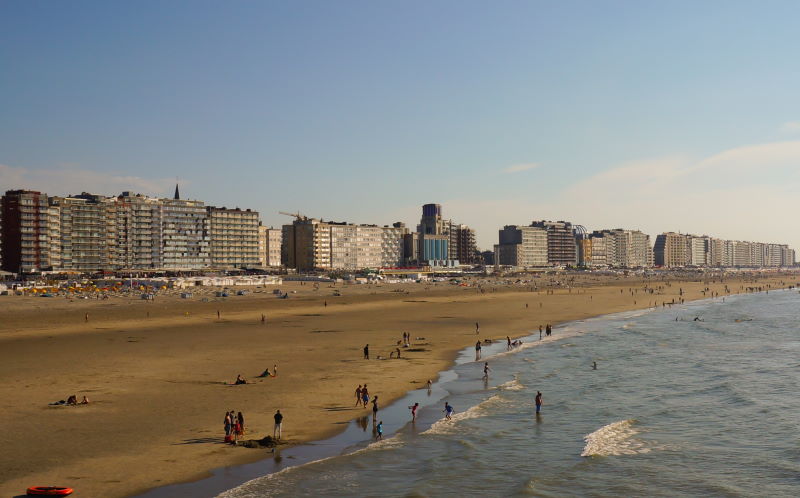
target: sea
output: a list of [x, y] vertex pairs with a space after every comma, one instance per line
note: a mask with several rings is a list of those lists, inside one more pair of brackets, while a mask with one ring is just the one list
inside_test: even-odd
[[[505, 341], [484, 347], [481, 361], [475, 361], [474, 349], [463, 350], [452, 370], [443, 373], [430, 390], [420, 388], [378, 413], [377, 422], [383, 421], [383, 440], [375, 441], [372, 415], [352, 422], [345, 432], [329, 440], [276, 453], [237, 475], [259, 476], [221, 492], [223, 498], [323, 496], [330, 497], [563, 496], [649, 496], [800, 497], [800, 295], [795, 289], [698, 301], [677, 306], [609, 315], [557, 326], [550, 337], [539, 339], [538, 329], [509, 351]], [[237, 479], [235, 469], [208, 481], [230, 485]], [[544, 401], [540, 415], [535, 414], [534, 399], [540, 391]], [[443, 418], [445, 401], [456, 409], [451, 421]], [[421, 403], [416, 422], [412, 423], [408, 405]], [[489, 380], [482, 380], [484, 361], [490, 366]]]

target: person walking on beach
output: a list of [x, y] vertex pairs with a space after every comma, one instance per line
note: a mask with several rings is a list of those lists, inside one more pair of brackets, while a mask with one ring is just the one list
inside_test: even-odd
[[475, 347], [476, 358], [475, 356], [476, 361], [480, 360], [481, 354], [481, 348], [482, 350], [481, 342], [479, 341], [477, 341]]
[[483, 370], [484, 374], [483, 376], [483, 380], [488, 380], [489, 374], [489, 373], [491, 370], [488, 364], [488, 362], [485, 362]]
[[356, 398], [356, 402], [355, 406], [357, 406], [361, 404], [362, 386], [359, 384], [355, 392]]
[[369, 360], [369, 344], [366, 344], [363, 349], [364, 357], [364, 359]]
[[232, 423], [231, 416], [230, 412], [226, 412], [226, 414], [224, 420], [225, 441], [226, 443], [230, 442], [231, 436]]
[[476, 335], [480, 334], [479, 333], [479, 323], [477, 322], [475, 322], [476, 331]]
[[364, 408], [368, 408], [367, 407], [369, 400], [369, 393], [367, 388], [367, 384], [364, 384], [364, 386], [362, 389], [362, 403]]
[[509, 336], [507, 336], [507, 350], [511, 350], [512, 346], [511, 340]]
[[377, 426], [376, 432], [377, 430], [376, 439], [378, 440], [382, 440], [382, 436], [383, 430], [382, 421], [380, 421]]
[[283, 416], [280, 412], [280, 410], [277, 410], [274, 416], [274, 420], [275, 424], [274, 423], [273, 439], [280, 440], [282, 431], [282, 424]]
[[244, 435], [245, 431], [245, 426], [243, 413], [239, 411], [237, 415], [238, 427], [240, 435]]
[[542, 334], [543, 330], [542, 325], [539, 325], [539, 337], [541, 341], [542, 339]]
[[451, 404], [450, 406], [448, 402], [445, 402], [444, 413], [445, 413], [445, 417], [447, 420], [451, 420], [451, 416], [455, 412]]
[[537, 394], [535, 398], [536, 412], [538, 414], [540, 413], [541, 407], [543, 403], [542, 398], [542, 393], [538, 391], [537, 390]]
[[412, 423], [415, 422], [416, 418], [416, 413], [419, 406], [419, 403], [417, 402], [413, 405], [408, 407], [411, 411], [412, 419]]
[[378, 411], [379, 411], [378, 401], [378, 397], [377, 395], [373, 397], [372, 403], [372, 407], [373, 417], [376, 417]]

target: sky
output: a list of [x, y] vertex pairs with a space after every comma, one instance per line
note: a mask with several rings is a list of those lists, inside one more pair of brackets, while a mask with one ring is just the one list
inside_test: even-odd
[[0, 2], [0, 189], [28, 188], [58, 195], [87, 192], [115, 195], [124, 190], [169, 197], [178, 178], [182, 195], [213, 205], [256, 209], [267, 226], [291, 222], [277, 211], [297, 212], [328, 220], [416, 226], [424, 203], [441, 203], [446, 217], [475, 228], [479, 247], [490, 250], [501, 226], [543, 219], [571, 221], [591, 229], [638, 228], [651, 235], [671, 231], [800, 246], [796, 215], [800, 178], [800, 59], [797, 55], [798, 2], [676, 1], [334, 1], [4, 1]]

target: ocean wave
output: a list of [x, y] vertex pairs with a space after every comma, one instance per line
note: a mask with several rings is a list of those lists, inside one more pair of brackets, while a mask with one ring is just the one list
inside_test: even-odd
[[496, 389], [507, 391], [514, 391], [521, 390], [526, 387], [520, 383], [517, 378], [515, 378], [509, 381], [497, 386]]
[[434, 423], [429, 429], [419, 434], [422, 435], [445, 434], [451, 434], [457, 432], [456, 425], [460, 422], [466, 420], [483, 417], [489, 415], [489, 408], [505, 401], [497, 394], [496, 394], [474, 406], [462, 412], [457, 412], [452, 415], [450, 419], [442, 418]]
[[639, 431], [634, 427], [636, 423], [636, 419], [628, 419], [615, 422], [604, 426], [585, 437], [586, 444], [581, 454], [582, 457], [595, 456], [609, 456], [630, 455], [646, 453], [650, 452], [652, 448], [647, 447], [646, 443], [634, 437]]

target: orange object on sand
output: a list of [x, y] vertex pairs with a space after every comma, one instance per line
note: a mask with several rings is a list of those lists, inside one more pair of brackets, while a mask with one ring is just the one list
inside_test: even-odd
[[26, 494], [30, 496], [65, 496], [69, 495], [73, 493], [73, 489], [66, 487], [51, 487], [36, 486], [32, 487], [29, 487]]

